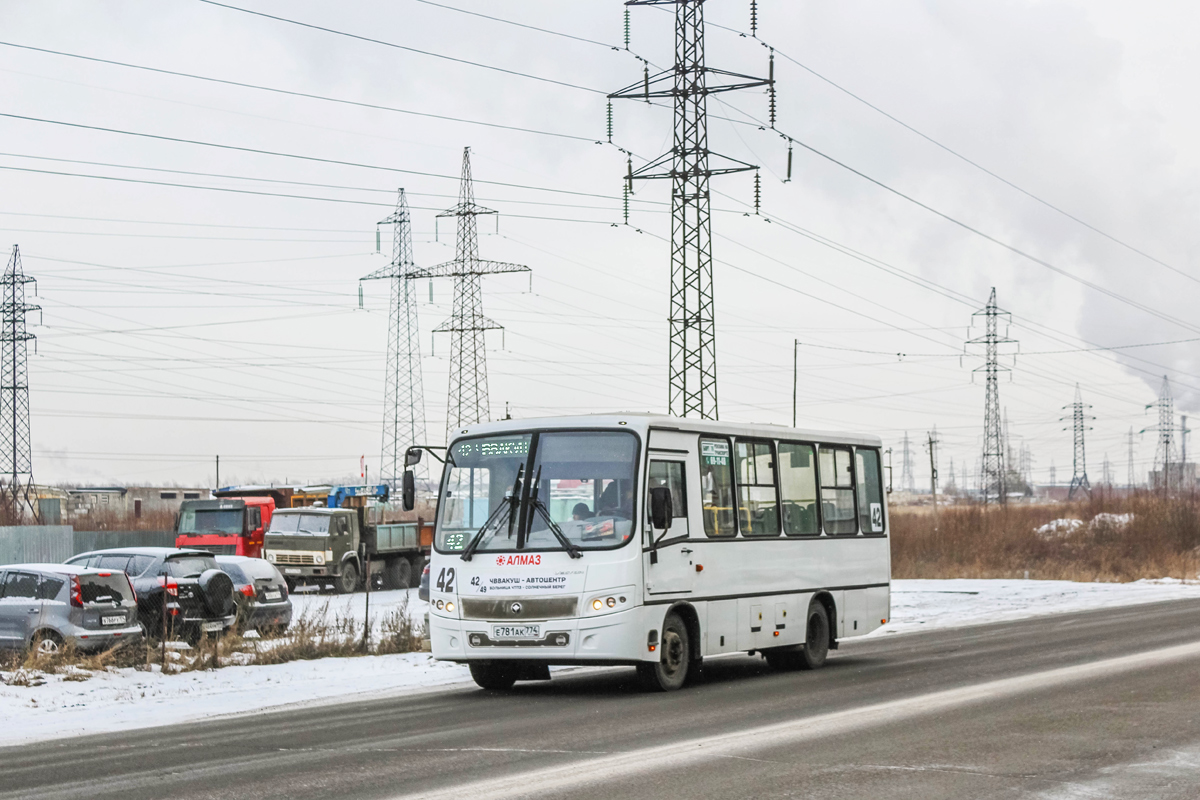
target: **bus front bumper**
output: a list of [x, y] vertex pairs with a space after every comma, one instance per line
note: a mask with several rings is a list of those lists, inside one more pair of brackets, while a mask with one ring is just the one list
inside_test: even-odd
[[660, 655], [647, 649], [648, 630], [660, 628], [664, 610], [659, 607], [638, 606], [627, 610], [588, 617], [528, 621], [539, 626], [541, 634], [535, 638], [518, 640], [493, 637], [493, 626], [511, 624], [511, 621], [464, 620], [430, 613], [429, 630], [432, 654], [436, 659], [458, 661], [526, 660], [552, 664], [632, 664], [641, 661], [657, 661]]

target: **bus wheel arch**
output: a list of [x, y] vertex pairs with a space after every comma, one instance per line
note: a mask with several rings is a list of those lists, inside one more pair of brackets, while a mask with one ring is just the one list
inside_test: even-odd
[[835, 600], [830, 593], [824, 591], [816, 593], [813, 598], [813, 602], [820, 602], [824, 607], [826, 613], [828, 624], [828, 649], [833, 650], [838, 649], [837, 634], [837, 612]]
[[671, 606], [667, 613], [675, 613], [682, 619], [687, 629], [689, 640], [690, 659], [694, 668], [698, 663], [702, 659], [703, 653], [699, 616], [694, 607], [690, 603], [680, 602]]

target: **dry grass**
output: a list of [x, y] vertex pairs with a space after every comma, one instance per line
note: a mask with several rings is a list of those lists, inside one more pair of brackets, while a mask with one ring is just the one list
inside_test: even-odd
[[[406, 597], [400, 606], [388, 612], [379, 622], [380, 635], [363, 640], [365, 621], [339, 613], [331, 613], [329, 602], [300, 614], [285, 633], [272, 636], [246, 637], [236, 625], [219, 638], [202, 637], [195, 646], [189, 647], [172, 640], [165, 649], [160, 640], [122, 645], [104, 652], [91, 654], [78, 651], [69, 643], [50, 656], [33, 650], [26, 652], [0, 651], [0, 671], [10, 672], [18, 686], [47, 674], [61, 674], [64, 680], [85, 681], [93, 672], [124, 668], [152, 670], [156, 664], [162, 670], [164, 651], [166, 656], [165, 673], [172, 674], [254, 664], [264, 665], [333, 657], [349, 657], [413, 652], [421, 650], [422, 630], [412, 621]], [[375, 617], [369, 627], [374, 628]]]
[[[1144, 493], [1120, 499], [1098, 495], [1079, 503], [994, 506], [958, 506], [940, 509], [936, 517], [927, 510], [914, 514], [901, 507], [892, 511], [892, 568], [894, 578], [1017, 578], [1029, 573], [1029, 578], [1119, 582], [1159, 577], [1196, 578], [1200, 565], [1200, 498], [1190, 496], [1167, 498]], [[1076, 530], [1056, 535], [1037, 535], [1035, 529], [1053, 520], [1072, 517], [1083, 522]], [[1134, 515], [1128, 525], [1106, 523], [1101, 514]]]

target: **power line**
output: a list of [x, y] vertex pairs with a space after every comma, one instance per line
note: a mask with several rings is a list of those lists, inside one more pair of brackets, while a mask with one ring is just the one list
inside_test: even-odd
[[[0, 165], [0, 170], [13, 171], [147, 185], [259, 196], [378, 207], [388, 207], [385, 203], [371, 201], [260, 191], [227, 187], [218, 187], [141, 179], [47, 170]], [[508, 214], [509, 217], [547, 221], [572, 222], [610, 226], [616, 223], [610, 220], [594, 220], [552, 217], [538, 215]], [[413, 207], [422, 210], [438, 210], [431, 207]]]
[[209, 0], [197, 0], [199, 2], [247, 14], [374, 44], [471, 66], [556, 85], [603, 95], [607, 93], [601, 90], [509, 69], [432, 52], [313, 24]]
[[[333, 159], [211, 142], [90, 125], [79, 123], [6, 113], [0, 113], [0, 117], [142, 138], [263, 155], [336, 165], [406, 174], [440, 179], [457, 180], [455, 176]], [[618, 199], [607, 195], [496, 181], [478, 181], [484, 184], [504, 187], [613, 200]], [[197, 0], [204, 3], [208, 0]]]
[[159, 68], [8, 42], [0, 41], [0, 46], [4, 46], [119, 67], [260, 91], [370, 109], [512, 131], [600, 144], [596, 137], [586, 137], [573, 134], [537, 129], [419, 111], [292, 90]]

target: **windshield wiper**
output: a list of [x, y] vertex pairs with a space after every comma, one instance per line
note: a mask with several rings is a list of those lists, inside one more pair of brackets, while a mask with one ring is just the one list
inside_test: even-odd
[[582, 557], [582, 550], [567, 538], [559, 526], [551, 517], [545, 505], [538, 497], [540, 485], [541, 466], [539, 465], [535, 478], [530, 500], [531, 507], [540, 514], [552, 533], [571, 558], [577, 559]]
[[511, 537], [513, 519], [512, 514], [515, 505], [520, 502], [521, 478], [524, 472], [524, 464], [518, 468], [511, 495], [505, 498], [489, 516], [481, 528], [477, 531], [460, 556], [462, 560], [469, 562], [486, 532], [492, 527], [493, 521], [498, 528], [502, 523], [502, 512], [508, 512], [509, 532]]

